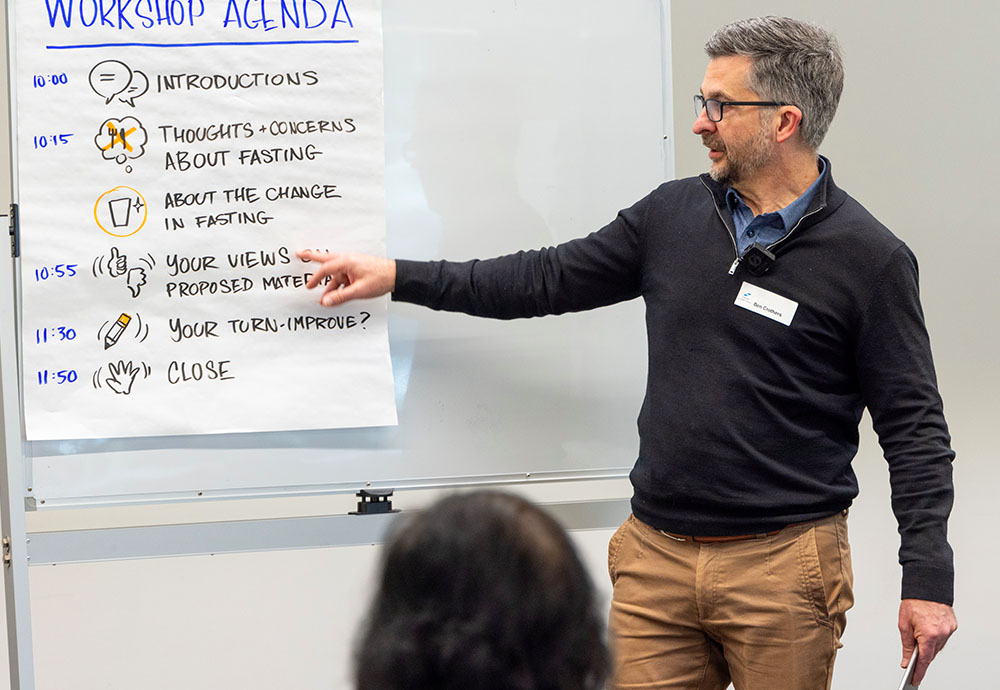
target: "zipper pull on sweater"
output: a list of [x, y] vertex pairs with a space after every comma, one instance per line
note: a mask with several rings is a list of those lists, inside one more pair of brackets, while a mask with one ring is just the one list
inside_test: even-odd
[[729, 269], [728, 274], [733, 276], [740, 262], [740, 257], [737, 257], [732, 264]]

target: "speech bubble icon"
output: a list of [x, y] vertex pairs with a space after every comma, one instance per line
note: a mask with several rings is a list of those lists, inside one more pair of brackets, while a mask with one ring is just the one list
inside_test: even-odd
[[142, 72], [138, 70], [133, 70], [130, 81], [119, 98], [120, 101], [129, 105], [135, 108], [134, 100], [147, 92], [149, 87], [149, 81], [146, 75]]
[[114, 97], [123, 92], [131, 83], [133, 74], [131, 69], [125, 64], [116, 60], [107, 60], [97, 64], [91, 71], [89, 78], [92, 89], [99, 95], [106, 99], [106, 104], [110, 104]]

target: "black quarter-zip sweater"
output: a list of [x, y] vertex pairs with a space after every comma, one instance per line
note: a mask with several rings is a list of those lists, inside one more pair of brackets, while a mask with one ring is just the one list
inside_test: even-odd
[[[767, 273], [755, 277], [741, 264], [730, 274], [736, 253], [732, 219], [724, 202], [725, 188], [704, 176], [665, 183], [595, 234], [550, 248], [465, 263], [398, 261], [393, 299], [480, 316], [507, 319], [580, 311], [641, 297], [645, 300], [649, 355], [646, 395], [638, 418], [640, 449], [631, 477], [635, 517], [656, 528], [680, 534], [725, 535], [760, 533], [839, 512], [849, 506], [859, 490], [851, 464], [858, 447], [858, 424], [867, 405], [890, 469], [893, 508], [901, 533], [902, 597], [953, 603], [953, 565], [945, 528], [953, 500], [952, 453], [919, 298], [916, 260], [905, 244], [834, 183], [830, 170], [801, 222], [772, 248], [778, 259]], [[745, 282], [798, 303], [789, 326], [734, 304]]]

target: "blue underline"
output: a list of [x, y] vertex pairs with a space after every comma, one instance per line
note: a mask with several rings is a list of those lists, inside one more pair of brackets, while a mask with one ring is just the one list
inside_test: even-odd
[[348, 40], [298, 40], [276, 41], [232, 42], [169, 43], [142, 43], [138, 42], [62, 45], [48, 45], [45, 49], [54, 50], [85, 49], [92, 48], [123, 47], [142, 47], [165, 48], [196, 47], [225, 46], [252, 46], [306, 44], [355, 44], [359, 42], [356, 38]]

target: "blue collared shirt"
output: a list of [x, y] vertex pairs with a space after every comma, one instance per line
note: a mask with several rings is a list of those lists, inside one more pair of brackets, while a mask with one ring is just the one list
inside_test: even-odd
[[729, 188], [726, 193], [726, 202], [734, 221], [739, 256], [755, 242], [767, 246], [779, 240], [787, 234], [803, 216], [826, 173], [826, 165], [822, 158], [818, 158], [819, 174], [816, 180], [794, 201], [778, 211], [765, 213], [754, 217], [753, 213], [734, 188]]

